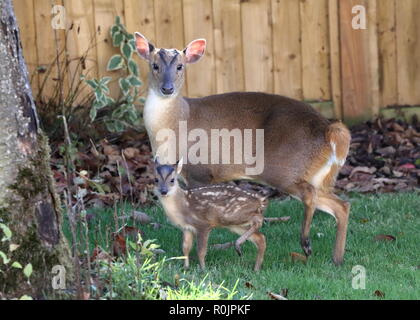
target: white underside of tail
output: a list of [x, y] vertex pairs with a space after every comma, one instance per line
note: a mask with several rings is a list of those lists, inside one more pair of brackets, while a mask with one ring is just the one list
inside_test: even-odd
[[311, 181], [311, 184], [316, 188], [320, 186], [330, 171], [332, 166], [335, 164], [341, 167], [345, 163], [345, 159], [341, 159], [337, 158], [336, 153], [336, 145], [334, 142], [330, 142], [332, 151], [330, 156], [328, 160], [324, 165], [313, 177]]

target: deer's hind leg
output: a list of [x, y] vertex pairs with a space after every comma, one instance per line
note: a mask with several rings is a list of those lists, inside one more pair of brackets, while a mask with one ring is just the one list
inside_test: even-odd
[[207, 253], [208, 245], [208, 240], [211, 229], [209, 228], [202, 228], [204, 229], [197, 230], [197, 251], [200, 267], [203, 271], [205, 268], [205, 258]]
[[260, 270], [263, 261], [266, 248], [266, 241], [264, 235], [258, 231], [262, 225], [263, 221], [263, 216], [255, 217], [253, 223], [249, 229], [240, 226], [230, 227], [228, 228], [232, 231], [240, 235], [240, 236], [235, 242], [235, 248], [240, 257], [242, 254], [240, 246], [247, 240], [249, 240], [255, 244], [258, 250], [257, 257], [254, 269], [256, 271]]
[[333, 262], [337, 265], [342, 264], [344, 255], [346, 240], [347, 229], [350, 210], [350, 204], [347, 202], [342, 200], [335, 195], [331, 193], [323, 192], [319, 192], [316, 207], [321, 210], [330, 214], [336, 218], [337, 225], [336, 238], [335, 246], [333, 254]]
[[258, 216], [254, 216], [251, 221], [251, 225], [249, 229], [247, 229], [244, 227], [239, 227], [240, 231], [241, 236], [235, 241], [235, 249], [240, 257], [242, 254], [241, 249], [241, 245], [247, 240], [256, 232], [261, 228], [263, 221], [263, 217], [259, 215]]

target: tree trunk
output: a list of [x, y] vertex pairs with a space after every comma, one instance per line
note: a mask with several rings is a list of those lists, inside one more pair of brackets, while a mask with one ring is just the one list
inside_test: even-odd
[[52, 292], [52, 268], [56, 265], [63, 265], [67, 272], [67, 282], [72, 279], [72, 272], [69, 248], [61, 230], [61, 214], [60, 201], [56, 194], [49, 164], [49, 149], [47, 139], [38, 126], [37, 115], [28, 79], [28, 72], [23, 58], [19, 32], [11, 0], [0, 0], [0, 143], [0, 222], [8, 226], [12, 232], [12, 243], [19, 245], [18, 249], [9, 254], [9, 243], [0, 242], [0, 250], [10, 255], [13, 261], [17, 261], [24, 266], [30, 262], [34, 268], [29, 283], [21, 270], [3, 265], [0, 258], [0, 271], [7, 267], [6, 272], [0, 272], [0, 297], [19, 297], [25, 294], [37, 298], [44, 298]]

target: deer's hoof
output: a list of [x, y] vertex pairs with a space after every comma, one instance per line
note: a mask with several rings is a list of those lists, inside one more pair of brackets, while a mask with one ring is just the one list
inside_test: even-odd
[[333, 261], [336, 266], [340, 266], [342, 265], [344, 261], [343, 257], [338, 258], [334, 257], [333, 256]]
[[235, 249], [238, 255], [241, 256], [242, 256], [242, 253], [240, 245], [239, 245], [235, 243]]
[[302, 246], [302, 248], [306, 256], [308, 257], [312, 254], [312, 250], [310, 240], [308, 239], [304, 239], [301, 244]]

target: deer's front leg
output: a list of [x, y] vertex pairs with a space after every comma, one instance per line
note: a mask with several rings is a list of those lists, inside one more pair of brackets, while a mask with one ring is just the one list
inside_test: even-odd
[[185, 257], [184, 268], [187, 269], [189, 268], [189, 254], [191, 250], [194, 236], [192, 232], [193, 231], [185, 230], [183, 232], [183, 246], [182, 244], [183, 253]]

